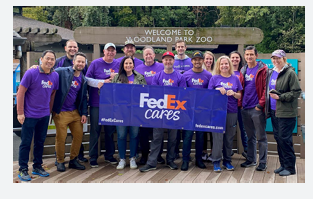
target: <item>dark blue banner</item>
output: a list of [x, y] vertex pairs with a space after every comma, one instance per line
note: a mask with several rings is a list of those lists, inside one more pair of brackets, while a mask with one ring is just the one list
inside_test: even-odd
[[100, 91], [99, 116], [99, 125], [135, 126], [159, 128], [180, 129], [223, 133], [225, 130], [227, 110], [227, 95], [220, 95], [220, 91], [205, 89], [187, 88], [158, 86], [108, 83], [103, 85]]

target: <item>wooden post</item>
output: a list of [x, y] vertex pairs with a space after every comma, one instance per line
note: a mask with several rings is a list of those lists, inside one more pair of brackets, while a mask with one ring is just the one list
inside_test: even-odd
[[100, 44], [93, 44], [93, 51], [92, 60], [94, 60], [100, 57]]
[[172, 44], [167, 44], [167, 51], [173, 52], [172, 51]]

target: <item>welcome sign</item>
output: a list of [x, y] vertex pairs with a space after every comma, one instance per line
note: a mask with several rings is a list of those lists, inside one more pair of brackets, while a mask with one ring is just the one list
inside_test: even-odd
[[188, 130], [212, 132], [225, 133], [227, 109], [227, 96], [221, 95], [219, 91], [206, 89], [188, 88], [144, 85], [120, 84], [111, 83], [109, 84], [104, 84], [100, 91], [99, 116], [99, 125], [135, 126], [157, 128], [181, 129]]

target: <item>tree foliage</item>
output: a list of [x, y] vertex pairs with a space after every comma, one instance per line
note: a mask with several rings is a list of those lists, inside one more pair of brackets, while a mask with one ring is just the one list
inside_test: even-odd
[[113, 27], [117, 26], [132, 27], [226, 27], [256, 27], [261, 29], [264, 34], [264, 38], [262, 42], [256, 45], [259, 51], [263, 53], [269, 53], [276, 49], [281, 48], [288, 52], [305, 52], [305, 6], [37, 6], [39, 7], [23, 8], [23, 12], [24, 16], [74, 30], [80, 26], [106, 26]]

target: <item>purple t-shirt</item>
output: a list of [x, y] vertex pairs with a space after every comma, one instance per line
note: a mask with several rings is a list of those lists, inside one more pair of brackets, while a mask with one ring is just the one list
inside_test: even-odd
[[184, 77], [178, 72], [174, 70], [171, 74], [168, 74], [164, 72], [164, 70], [158, 73], [154, 76], [153, 77], [151, 86], [152, 85], [168, 86], [177, 87], [186, 87], [186, 82]]
[[205, 70], [199, 73], [195, 72], [192, 69], [187, 71], [183, 74], [183, 76], [186, 80], [187, 87], [198, 88], [208, 88], [208, 85], [210, 80], [212, 76], [213, 75], [209, 72]]
[[129, 76], [127, 76], [128, 80], [128, 84], [133, 84], [134, 80], [134, 74], [133, 74]]
[[79, 91], [81, 87], [82, 80], [81, 73], [79, 77], [75, 77], [74, 75], [71, 86], [61, 109], [61, 111], [72, 111], [76, 109], [77, 108], [75, 104], [76, 98], [77, 98], [77, 94]]
[[234, 71], [234, 73], [239, 79], [240, 77], [240, 72], [238, 71]]
[[147, 85], [151, 85], [153, 76], [159, 72], [165, 69], [162, 63], [155, 62], [154, 64], [150, 66], [146, 66], [145, 64], [142, 64], [136, 67], [136, 71], [144, 76], [147, 83]]
[[256, 90], [255, 81], [256, 74], [258, 69], [258, 63], [255, 67], [251, 68], [247, 67], [247, 69], [246, 73], [244, 77], [245, 85], [245, 89], [242, 104], [243, 108], [247, 109], [254, 108], [259, 102]]
[[[276, 84], [277, 78], [279, 73], [278, 73], [275, 71], [273, 71], [269, 84], [269, 90], [274, 89], [276, 89]], [[275, 98], [274, 100], [271, 96], [270, 98], [270, 102], [272, 111], [273, 110], [276, 110], [276, 102], [277, 102]]]
[[[143, 61], [135, 57], [134, 60], [134, 70], [135, 70], [138, 68], [136, 67], [140, 65], [143, 64]], [[116, 59], [120, 64], [121, 62], [125, 56], [121, 57]]]
[[[213, 89], [221, 87], [224, 87], [226, 91], [228, 90], [232, 90], [235, 92], [237, 92], [243, 89], [238, 77], [236, 75], [232, 75], [229, 77], [224, 77], [220, 75], [214, 75], [210, 80], [209, 84], [208, 89]], [[230, 113], [237, 113], [238, 111], [238, 100], [233, 96], [228, 96], [227, 112]]]
[[59, 84], [59, 76], [57, 72], [53, 72], [49, 74], [41, 73], [38, 66], [37, 69], [31, 69], [26, 71], [22, 79], [20, 84], [24, 86], [27, 90], [25, 94], [24, 105], [24, 113], [25, 117], [30, 118], [41, 118], [50, 115], [50, 108], [49, 103], [50, 105], [51, 94], [53, 90], [58, 90]]
[[184, 72], [189, 70], [194, 67], [193, 66], [193, 65], [191, 61], [191, 58], [187, 58], [182, 60], [180, 59], [176, 59], [175, 57], [175, 61], [173, 66], [174, 70], [176, 70], [180, 72], [180, 74], [183, 70]]
[[[103, 58], [98, 58], [91, 62], [90, 66], [89, 66], [87, 71], [86, 76], [87, 77], [95, 79], [100, 79], [104, 80], [110, 78], [111, 73], [118, 73], [119, 69], [119, 63], [118, 61], [114, 59], [112, 63], [108, 63], [103, 60]], [[89, 102], [90, 106], [95, 107], [99, 107], [99, 96], [98, 92], [99, 90], [98, 88], [90, 87], [89, 90]]]

